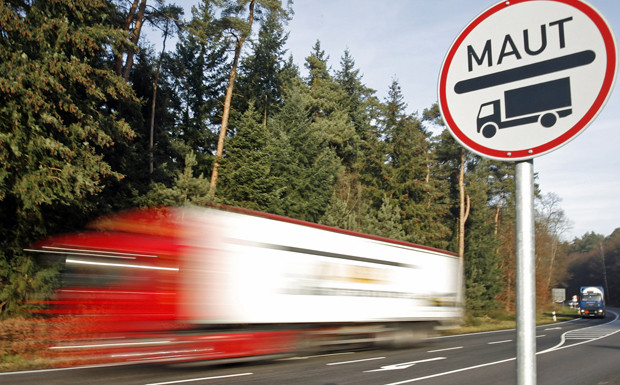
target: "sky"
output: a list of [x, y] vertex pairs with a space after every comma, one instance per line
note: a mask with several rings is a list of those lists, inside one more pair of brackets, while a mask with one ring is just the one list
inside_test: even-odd
[[[294, 16], [286, 27], [289, 33], [286, 49], [305, 76], [304, 61], [318, 40], [329, 59], [328, 63], [334, 71], [340, 69], [340, 60], [346, 49], [350, 53], [365, 85], [377, 91], [377, 96], [383, 101], [394, 78], [398, 81], [410, 113], [421, 112], [438, 100], [438, 76], [444, 59], [450, 47], [461, 31], [482, 12], [498, 2], [490, 0], [295, 0], [293, 4]], [[620, 226], [620, 137], [615, 133], [620, 127], [620, 91], [615, 88], [601, 112], [585, 131], [566, 144], [547, 154], [534, 158], [533, 165], [542, 194], [554, 193], [561, 198], [560, 205], [572, 226], [562, 235], [568, 241], [592, 231], [607, 236]], [[605, 17], [616, 35], [620, 29], [620, 0], [588, 0]], [[186, 18], [190, 16], [189, 7], [198, 2], [191, 0], [171, 0], [187, 9]]]

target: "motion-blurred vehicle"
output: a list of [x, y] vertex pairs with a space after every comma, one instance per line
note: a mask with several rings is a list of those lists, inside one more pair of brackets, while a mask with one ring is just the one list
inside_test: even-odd
[[235, 358], [315, 351], [343, 345], [406, 346], [425, 338], [438, 329], [459, 324], [463, 314], [463, 281], [462, 262], [455, 253], [249, 210], [222, 206], [218, 208], [156, 208], [126, 212], [100, 219], [91, 224], [89, 231], [50, 238], [38, 243], [28, 250], [63, 264], [62, 285], [49, 305], [53, 332], [49, 352], [81, 363], [131, 361], [169, 362]]

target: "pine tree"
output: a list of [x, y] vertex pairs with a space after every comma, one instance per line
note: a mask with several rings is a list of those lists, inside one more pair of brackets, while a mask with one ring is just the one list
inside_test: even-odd
[[385, 195], [381, 206], [376, 215], [376, 218], [373, 225], [374, 229], [372, 233], [377, 235], [400, 240], [406, 240], [406, 235], [401, 224], [401, 214], [398, 202]]
[[339, 71], [337, 71], [335, 79], [336, 83], [343, 89], [345, 94], [341, 104], [348, 113], [351, 120], [359, 137], [363, 139], [367, 136], [367, 131], [371, 130], [370, 123], [374, 117], [373, 112], [378, 103], [374, 90], [367, 87], [362, 83], [362, 76], [359, 69], [355, 69], [355, 62], [348, 48], [341, 58]]
[[502, 303], [506, 310], [514, 312], [515, 306], [515, 248], [516, 244], [515, 235], [514, 176], [514, 163], [490, 160], [481, 158], [478, 162], [478, 168], [484, 168], [486, 174], [487, 192], [487, 204], [490, 211], [488, 215], [493, 218], [485, 220], [493, 223], [493, 232], [497, 249], [495, 253], [500, 256], [500, 271], [503, 288], [502, 292], [497, 296], [497, 300]]
[[269, 132], [262, 124], [261, 113], [254, 108], [254, 104], [251, 101], [249, 107], [236, 125], [237, 129], [236, 135], [226, 142], [227, 154], [222, 163], [222, 171], [218, 197], [229, 204], [259, 210], [267, 210], [270, 204], [278, 198], [278, 185], [273, 181], [274, 177], [271, 174], [271, 146], [272, 142]]
[[224, 144], [227, 133], [232, 104], [232, 99], [241, 53], [246, 41], [252, 35], [252, 28], [255, 20], [260, 21], [262, 12], [266, 11], [281, 18], [287, 18], [289, 11], [283, 7], [280, 0], [226, 0], [215, 3], [222, 6], [221, 11], [221, 18], [217, 20], [215, 24], [229, 46], [233, 48], [234, 52], [228, 79], [222, 114], [222, 123], [219, 133], [216, 154], [211, 175], [211, 192], [215, 196], [220, 163], [223, 156]]
[[215, 201], [209, 194], [209, 180], [205, 178], [201, 173], [198, 177], [194, 176], [194, 169], [197, 164], [196, 157], [192, 151], [185, 155], [184, 169], [176, 174], [173, 184], [169, 187], [162, 183], [154, 183], [150, 191], [146, 194], [137, 198], [135, 202], [139, 207], [160, 206], [204, 205]]
[[351, 210], [349, 203], [342, 200], [335, 194], [331, 198], [329, 205], [319, 222], [322, 224], [343, 229], [360, 232], [364, 230], [361, 227], [359, 216], [357, 213]]
[[325, 212], [330, 202], [341, 163], [333, 149], [326, 145], [322, 135], [312, 129], [312, 120], [309, 113], [311, 102], [309, 92], [306, 86], [300, 82], [292, 82], [285, 91], [285, 102], [280, 111], [274, 116], [273, 125], [272, 167], [271, 173], [278, 181], [275, 188], [278, 192], [277, 199], [270, 205], [270, 211], [276, 213], [310, 221], [318, 222]]
[[458, 239], [460, 202], [459, 179], [461, 161], [461, 152], [462, 148], [453, 138], [447, 129], [444, 129], [438, 137], [435, 149], [435, 158], [437, 163], [434, 174], [436, 179], [441, 181], [445, 188], [446, 199], [448, 210], [445, 221], [451, 229], [448, 249], [454, 251], [458, 251]]
[[377, 119], [379, 102], [374, 91], [363, 84], [359, 69], [355, 69], [355, 61], [347, 48], [341, 58], [340, 68], [336, 73], [334, 80], [343, 91], [342, 98], [339, 102], [340, 108], [347, 112], [349, 123], [355, 128], [355, 156], [348, 161], [344, 163], [345, 168], [338, 177], [338, 183], [336, 189], [335, 204], [344, 203], [355, 220], [357, 229], [371, 233], [374, 229], [368, 227], [373, 218], [370, 211], [374, 211], [373, 204], [373, 192], [369, 192], [369, 188], [364, 183], [375, 180], [373, 174], [376, 166], [380, 171], [383, 161], [375, 162], [374, 154], [382, 158], [382, 153], [378, 148], [380, 144], [376, 126], [372, 123]]
[[310, 90], [309, 109], [309, 115], [312, 119], [311, 128], [317, 140], [323, 145], [328, 146], [335, 151], [344, 166], [350, 169], [355, 162], [359, 143], [359, 138], [351, 121], [344, 102], [346, 95], [341, 87], [334, 81], [327, 68], [327, 57], [317, 41], [310, 56], [306, 58], [306, 67], [310, 71], [306, 81]]
[[[217, 147], [217, 131], [221, 123], [221, 104], [224, 97], [227, 74], [227, 47], [221, 43], [219, 36], [211, 29], [215, 19], [215, 8], [208, 2], [204, 2], [192, 8], [192, 19], [181, 33], [175, 51], [164, 65], [164, 73], [171, 97], [171, 114], [176, 118], [168, 130], [174, 151], [178, 158], [183, 158], [188, 152], [194, 152], [197, 159], [196, 172], [209, 176], [213, 166], [213, 156]], [[172, 167], [179, 162], [174, 157], [168, 162], [168, 167]]]
[[240, 65], [240, 70], [236, 95], [232, 98], [236, 109], [239, 113], [244, 111], [252, 100], [256, 109], [261, 115], [263, 127], [267, 127], [268, 121], [279, 109], [282, 103], [284, 83], [286, 79], [283, 75], [289, 64], [284, 60], [285, 46], [288, 36], [284, 31], [281, 18], [275, 13], [269, 12], [258, 33], [258, 41], [254, 44], [252, 53], [243, 59]]
[[467, 302], [467, 308], [475, 315], [485, 315], [499, 307], [498, 296], [502, 290], [504, 285], [501, 275], [501, 258], [498, 252], [498, 244], [499, 238], [493, 233], [494, 225], [495, 208], [490, 202], [490, 162], [477, 156], [468, 155], [466, 168], [467, 172], [466, 180], [467, 192], [470, 202], [470, 210], [468, 219], [465, 224], [465, 279]]
[[406, 105], [397, 81], [393, 81], [388, 93], [383, 117], [382, 126], [386, 144], [387, 156], [387, 161], [383, 166], [383, 175], [386, 180], [386, 192], [399, 201], [403, 227], [409, 240], [413, 242], [440, 247], [445, 247], [445, 237], [449, 230], [444, 223], [446, 210], [442, 203], [442, 192], [436, 182], [431, 178], [432, 156], [432, 148], [429, 134], [418, 117], [405, 112]]
[[[133, 0], [131, 7], [127, 11], [123, 28], [130, 44], [123, 45], [115, 54], [116, 66], [115, 64], [116, 75], [123, 76], [124, 80], [128, 80], [131, 72], [142, 28], [146, 20], [145, 15], [147, 8], [147, 0]], [[125, 63], [123, 63], [123, 57], [125, 57]]]
[[107, 24], [111, 9], [104, 0], [60, 0], [53, 2], [32, 2], [22, 1], [0, 2], [0, 160], [0, 211], [2, 218], [0, 226], [0, 279], [2, 287], [0, 312], [13, 312], [37, 290], [45, 293], [51, 287], [34, 287], [39, 281], [32, 261], [22, 255], [22, 249], [35, 239], [56, 231], [78, 225], [95, 206], [93, 197], [101, 193], [108, 183], [124, 177], [111, 167], [106, 158], [109, 148], [132, 139], [133, 131], [116, 113], [117, 104], [137, 102], [130, 87], [113, 70], [109, 59], [118, 42], [123, 41], [123, 31]]

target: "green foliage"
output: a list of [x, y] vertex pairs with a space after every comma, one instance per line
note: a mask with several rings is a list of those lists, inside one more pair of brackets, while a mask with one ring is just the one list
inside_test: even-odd
[[344, 229], [354, 231], [361, 231], [360, 226], [359, 219], [355, 212], [352, 211], [347, 203], [338, 198], [336, 194], [334, 194], [329, 205], [321, 218], [320, 223], [325, 225]]
[[48, 300], [51, 292], [58, 287], [60, 266], [51, 266], [39, 263], [32, 255], [25, 254], [22, 250], [10, 250], [13, 252], [5, 252], [5, 256], [12, 256], [12, 259], [4, 258], [0, 258], [0, 319], [5, 318], [11, 315], [21, 314], [38, 310], [43, 306], [42, 301]]
[[374, 128], [370, 122], [375, 117], [379, 102], [376, 96], [374, 95], [375, 91], [365, 86], [362, 82], [362, 77], [360, 74], [360, 70], [355, 68], [355, 62], [348, 49], [346, 49], [340, 61], [341, 67], [337, 73], [335, 79], [339, 86], [345, 93], [340, 103], [344, 110], [348, 112], [351, 122], [354, 126], [357, 134], [362, 140], [368, 138]]
[[136, 204], [141, 207], [156, 206], [164, 206], [199, 205], [204, 205], [213, 201], [209, 193], [209, 182], [201, 173], [197, 178], [193, 174], [193, 170], [197, 164], [196, 156], [190, 152], [185, 157], [185, 165], [184, 170], [177, 173], [173, 185], [169, 187], [161, 183], [156, 183], [152, 185], [150, 191], [145, 195], [136, 199]]
[[261, 123], [261, 116], [254, 108], [252, 101], [237, 126], [237, 134], [226, 143], [227, 155], [221, 166], [220, 191], [218, 196], [223, 197], [227, 203], [243, 207], [260, 210], [269, 210], [271, 204], [277, 200], [282, 188], [278, 183], [280, 178], [272, 174], [272, 160], [271, 156], [273, 152], [271, 136], [268, 131]]
[[45, 2], [38, 2], [23, 15], [5, 8], [2, 13], [10, 12], [3, 29], [10, 38], [0, 39], [0, 71], [2, 78], [0, 87], [2, 134], [1, 140], [3, 196], [14, 195], [24, 210], [36, 210], [36, 206], [56, 204], [70, 205], [86, 197], [101, 192], [103, 179], [121, 177], [104, 162], [101, 150], [114, 144], [115, 140], [128, 140], [133, 134], [129, 127], [113, 113], [107, 113], [104, 107], [108, 100], [131, 98], [132, 90], [109, 70], [100, 67], [100, 56], [111, 40], [118, 36], [118, 31], [99, 24], [103, 16], [100, 11], [106, 5], [103, 1], [87, 3], [66, 0], [47, 7]]
[[340, 161], [333, 149], [327, 146], [321, 132], [313, 131], [310, 111], [311, 101], [308, 90], [300, 83], [291, 86], [284, 104], [281, 109], [275, 116], [272, 125], [273, 131], [273, 149], [271, 167], [271, 174], [278, 180], [276, 191], [278, 191], [277, 199], [271, 206], [270, 211], [276, 213], [316, 222], [322, 217], [331, 200], [336, 180], [340, 167]]
[[401, 224], [401, 216], [400, 209], [397, 203], [393, 201], [385, 195], [382, 204], [376, 215], [376, 218], [372, 226], [374, 231], [372, 231], [374, 234], [389, 238], [401, 240], [405, 240], [406, 236]]
[[162, 128], [162, 133], [168, 136], [173, 148], [169, 154], [170, 159], [166, 161], [167, 167], [173, 167], [177, 159], [182, 158], [189, 152], [195, 152], [197, 163], [196, 170], [208, 176], [212, 168], [213, 156], [217, 143], [217, 131], [221, 124], [221, 105], [226, 87], [228, 64], [227, 46], [223, 45], [216, 31], [212, 31], [215, 18], [213, 5], [209, 2], [203, 2], [192, 9], [192, 19], [180, 34], [176, 49], [165, 61], [163, 70], [166, 83], [165, 88], [170, 95], [170, 113], [174, 122]]
[[[85, 214], [96, 208], [96, 196], [111, 184], [124, 176], [112, 168], [106, 157], [113, 145], [129, 141], [135, 135], [129, 126], [116, 111], [116, 104], [137, 102], [132, 89], [106, 65], [106, 60], [124, 38], [122, 30], [106, 23], [112, 10], [105, 0], [59, 0], [52, 2], [0, 2], [0, 210], [2, 218], [0, 225], [0, 254], [2, 290], [1, 310], [14, 312], [37, 292], [48, 293], [52, 285], [21, 250], [35, 239], [60, 229], [81, 224]], [[82, 214], [76, 217], [65, 215], [74, 212]]]
[[327, 60], [318, 40], [314, 47], [314, 51], [306, 60], [306, 66], [310, 72], [308, 80], [309, 90], [306, 107], [311, 121], [310, 129], [314, 134], [319, 145], [328, 147], [334, 150], [344, 167], [351, 168], [355, 160], [360, 139], [350, 118], [349, 113], [343, 103], [347, 96], [343, 89], [332, 77], [327, 69]]
[[580, 237], [576, 238], [572, 241], [570, 251], [573, 253], [586, 253], [596, 249], [604, 237], [603, 235], [594, 233], [595, 232], [590, 232], [585, 234]]
[[258, 40], [255, 45], [253, 52], [243, 59], [240, 65], [240, 75], [237, 82], [238, 83], [236, 95], [233, 99], [234, 107], [237, 111], [243, 111], [248, 108], [250, 102], [253, 102], [255, 108], [261, 117], [262, 124], [266, 126], [270, 119], [281, 107], [283, 99], [283, 90], [285, 86], [286, 78], [285, 74], [290, 68], [289, 64], [284, 60], [285, 46], [288, 36], [284, 31], [281, 20], [276, 12], [269, 12], [258, 33]]
[[416, 115], [410, 115], [405, 112], [406, 106], [398, 81], [393, 81], [389, 90], [382, 119], [382, 131], [385, 137], [385, 149], [387, 153], [387, 159], [382, 168], [382, 175], [385, 180], [384, 190], [399, 201], [402, 225], [409, 241], [439, 247], [446, 247], [445, 237], [449, 232], [449, 228], [446, 222], [446, 210], [444, 204], [444, 193], [441, 189], [442, 183], [431, 177], [434, 165], [430, 135], [424, 127], [421, 120]]
[[471, 208], [466, 226], [465, 284], [466, 288], [467, 308], [474, 316], [486, 315], [498, 308], [500, 304], [496, 299], [503, 289], [503, 284], [501, 276], [501, 259], [497, 252], [498, 246], [498, 240], [493, 231], [494, 223], [488, 219], [493, 218], [493, 207], [488, 204], [489, 199], [488, 168], [488, 162], [477, 157], [473, 157], [469, 163], [468, 184], [467, 190], [471, 200]]

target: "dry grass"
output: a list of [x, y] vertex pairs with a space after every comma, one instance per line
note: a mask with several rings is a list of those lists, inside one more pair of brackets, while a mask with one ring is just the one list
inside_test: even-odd
[[[464, 325], [460, 328], [449, 330], [444, 334], [448, 335], [472, 333], [498, 330], [513, 329], [516, 327], [516, 316], [513, 314], [508, 314], [500, 315], [496, 314], [495, 317], [470, 317], [466, 320]], [[568, 321], [579, 317], [577, 310], [562, 306], [555, 306], [548, 309], [537, 311], [536, 320], [537, 325], [551, 324], [551, 323]], [[555, 321], [554, 316], [553, 312], [555, 312]]]
[[42, 320], [21, 318], [13, 318], [0, 321], [0, 371], [7, 371], [49, 367], [48, 359], [44, 357], [43, 353], [46, 347], [47, 325]]

